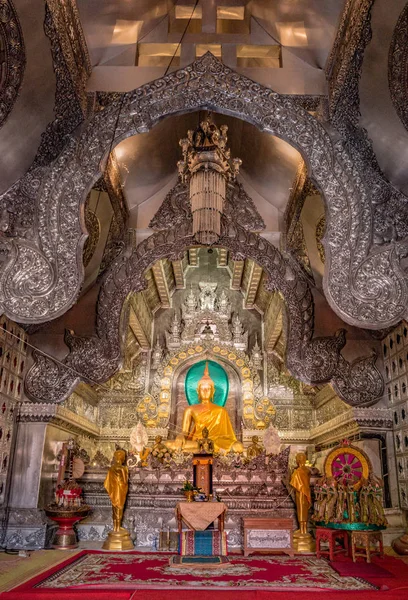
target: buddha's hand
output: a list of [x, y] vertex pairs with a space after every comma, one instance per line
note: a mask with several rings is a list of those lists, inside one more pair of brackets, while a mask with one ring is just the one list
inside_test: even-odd
[[239, 453], [243, 453], [244, 452], [244, 448], [241, 442], [236, 441], [232, 446], [233, 447], [231, 449], [235, 452]]
[[183, 434], [178, 434], [175, 440], [175, 447], [181, 449], [184, 447], [185, 442], [185, 438]]

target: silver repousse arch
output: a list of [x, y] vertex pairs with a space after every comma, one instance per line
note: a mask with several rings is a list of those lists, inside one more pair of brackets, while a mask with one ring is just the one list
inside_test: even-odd
[[[65, 341], [71, 350], [61, 366], [41, 353], [34, 353], [35, 363], [28, 372], [25, 383], [28, 395], [38, 402], [61, 402], [71, 393], [78, 381], [102, 382], [109, 378], [120, 366], [127, 320], [123, 308], [130, 293], [139, 292], [146, 287], [145, 273], [158, 259], [180, 260], [187, 249], [198, 245], [192, 234], [191, 219], [186, 219], [185, 224], [155, 233], [134, 248], [130, 248], [114, 262], [103, 283], [98, 300], [97, 323], [97, 337], [78, 337], [67, 331]], [[375, 355], [357, 360], [352, 363], [347, 362], [340, 352], [346, 343], [345, 330], [339, 330], [334, 336], [313, 338], [314, 319], [314, 307], [312, 293], [306, 280], [297, 273], [293, 265], [270, 243], [259, 235], [245, 229], [236, 222], [223, 220], [220, 246], [228, 249], [234, 259], [250, 258], [262, 266], [267, 276], [266, 288], [270, 291], [280, 291], [286, 303], [285, 325], [287, 340], [287, 366], [294, 376], [307, 383], [330, 382], [342, 398], [351, 405], [366, 406], [376, 403], [382, 395], [384, 386], [382, 377], [375, 365]]]
[[327, 225], [325, 238], [326, 272], [324, 283], [326, 298], [335, 312], [346, 322], [362, 327], [377, 329], [396, 324], [406, 313], [406, 278], [399, 265], [399, 257], [394, 244], [374, 247], [372, 243], [373, 213], [369, 189], [364, 179], [364, 169], [351, 159], [343, 145], [335, 145], [321, 123], [289, 97], [280, 95], [236, 73], [208, 53], [191, 65], [126, 94], [117, 94], [107, 99], [105, 107], [93, 117], [78, 138], [71, 137], [63, 151], [46, 173], [33, 174], [24, 191], [36, 199], [37, 238], [31, 241], [19, 240], [12, 243], [9, 258], [0, 280], [0, 307], [10, 318], [25, 323], [42, 322], [58, 317], [76, 302], [83, 279], [82, 251], [85, 238], [82, 208], [87, 192], [99, 177], [114, 133], [116, 143], [125, 138], [148, 130], [167, 115], [202, 109], [209, 109], [243, 119], [263, 130], [284, 139], [299, 150], [307, 163], [313, 181], [322, 192], [326, 203]]

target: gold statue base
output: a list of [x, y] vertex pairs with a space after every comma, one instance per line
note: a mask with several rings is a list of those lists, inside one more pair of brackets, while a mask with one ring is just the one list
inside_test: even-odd
[[315, 552], [315, 541], [310, 533], [300, 533], [299, 530], [294, 533], [293, 538], [293, 543], [294, 549], [296, 553], [301, 553], [310, 554]]
[[131, 550], [134, 549], [134, 545], [127, 530], [127, 529], [121, 527], [119, 531], [112, 531], [108, 533], [108, 536], [104, 543], [102, 547], [104, 550], [119, 551]]

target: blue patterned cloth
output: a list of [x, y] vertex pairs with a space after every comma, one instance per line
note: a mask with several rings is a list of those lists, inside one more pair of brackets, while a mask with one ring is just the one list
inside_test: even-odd
[[180, 534], [179, 543], [179, 554], [183, 555], [198, 556], [210, 556], [225, 555], [227, 554], [226, 541], [226, 533], [217, 531], [185, 531]]

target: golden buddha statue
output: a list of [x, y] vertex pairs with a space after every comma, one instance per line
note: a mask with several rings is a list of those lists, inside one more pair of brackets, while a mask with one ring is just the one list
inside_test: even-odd
[[296, 551], [301, 552], [309, 552], [313, 550], [313, 539], [307, 530], [307, 526], [309, 511], [311, 504], [310, 471], [306, 465], [307, 459], [305, 453], [298, 453], [296, 456], [297, 467], [293, 472], [290, 482], [290, 484], [295, 490], [296, 505], [299, 528], [294, 534], [294, 543]]
[[213, 403], [213, 399], [215, 391], [215, 385], [209, 374], [208, 362], [207, 361], [203, 376], [198, 383], [197, 388], [197, 392], [199, 400], [199, 404], [191, 405], [186, 408], [183, 415], [182, 428], [183, 433], [176, 438], [175, 445], [182, 448], [185, 452], [199, 452], [198, 440], [204, 439], [204, 428], [208, 430], [208, 436], [213, 442], [215, 451], [223, 450], [228, 451], [232, 450], [238, 452], [243, 452], [243, 447], [241, 443], [237, 441], [227, 410], [225, 408]]
[[125, 451], [120, 449], [115, 451], [113, 458], [113, 464], [109, 469], [104, 484], [104, 486], [109, 495], [112, 505], [113, 531], [109, 532], [108, 537], [103, 545], [103, 549], [114, 550], [128, 550], [134, 547], [127, 530], [121, 526], [126, 498], [128, 491], [128, 467], [123, 464], [126, 458]]

